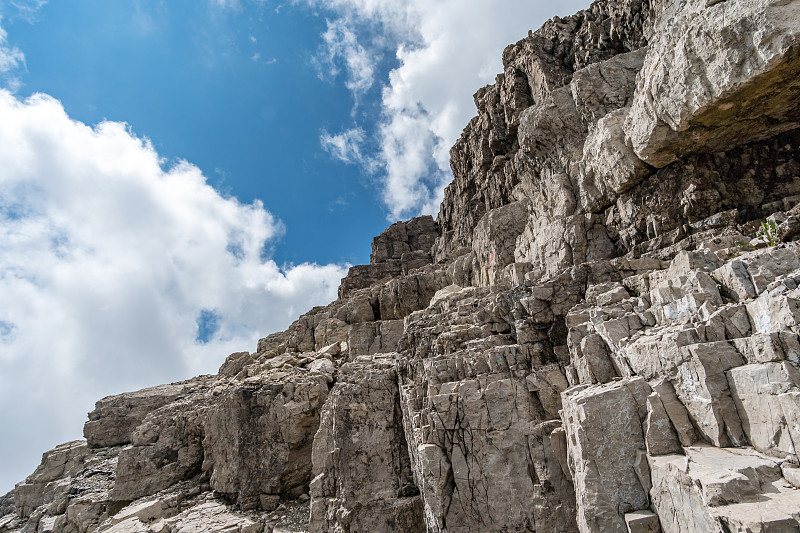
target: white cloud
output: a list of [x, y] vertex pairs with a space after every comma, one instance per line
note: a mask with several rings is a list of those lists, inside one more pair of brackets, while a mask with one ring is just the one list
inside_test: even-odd
[[302, 312], [333, 300], [345, 266], [308, 264], [281, 266], [264, 257], [264, 245], [282, 233], [282, 226], [257, 202], [247, 205], [221, 195], [208, 184], [199, 169], [183, 161], [167, 169], [149, 142], [133, 135], [124, 124], [108, 122], [92, 128], [69, 118], [57, 100], [41, 94], [22, 101], [6, 91], [0, 91], [0, 252], [0, 405], [6, 406], [0, 414], [1, 493], [33, 470], [42, 451], [62, 441], [79, 437], [86, 413], [101, 396], [214, 371], [230, 351], [254, 350], [258, 337], [284, 328]]
[[239, 0], [211, 0], [211, 4], [219, 8], [226, 9], [233, 9], [237, 10], [241, 9], [241, 5]]
[[[338, 16], [328, 27], [346, 27], [353, 35], [350, 39], [365, 46], [365, 55], [373, 60], [388, 48], [395, 52], [400, 65], [383, 81], [382, 110], [378, 133], [381, 145], [379, 158], [384, 168], [383, 196], [393, 218], [401, 218], [423, 213], [437, 213], [443, 188], [453, 178], [449, 167], [449, 150], [475, 112], [472, 94], [481, 87], [494, 81], [495, 75], [502, 71], [501, 52], [506, 45], [524, 37], [529, 29], [536, 29], [553, 15], [566, 15], [588, 6], [588, 0], [570, 0], [555, 4], [526, 0], [512, 0], [501, 4], [486, 0], [304, 0], [310, 5], [329, 9]], [[330, 28], [322, 37], [327, 44]]]
[[373, 57], [358, 41], [355, 34], [344, 19], [338, 19], [334, 21], [327, 21], [327, 30], [321, 35], [325, 43], [316, 59], [321, 69], [325, 69], [328, 75], [335, 77], [339, 75], [343, 66], [346, 74], [345, 85], [354, 95], [357, 103], [360, 96], [370, 89], [374, 82], [375, 67]]
[[9, 4], [15, 11], [15, 15], [20, 17], [31, 23], [35, 22], [37, 18], [39, 10], [46, 4], [48, 3], [48, 0], [10, 0]]
[[363, 163], [362, 147], [365, 140], [365, 133], [363, 129], [359, 128], [351, 128], [338, 134], [332, 135], [323, 129], [320, 136], [320, 142], [323, 148], [327, 151], [335, 158], [346, 163]]
[[[20, 87], [21, 83], [17, 75], [17, 70], [25, 67], [25, 58], [23, 53], [16, 47], [9, 46], [7, 42], [7, 33], [0, 25], [0, 77], [4, 78], [7, 86], [10, 90], [15, 91]], [[0, 23], [2, 23], [2, 16], [0, 16]]]

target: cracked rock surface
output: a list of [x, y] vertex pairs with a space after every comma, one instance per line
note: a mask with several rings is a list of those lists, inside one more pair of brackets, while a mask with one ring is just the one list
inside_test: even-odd
[[503, 73], [475, 94], [477, 113], [450, 152], [453, 174], [438, 215], [397, 222], [373, 240], [370, 264], [351, 267], [335, 302], [308, 310], [285, 330], [264, 336], [254, 349], [228, 355], [217, 374], [100, 399], [83, 429], [86, 440], [65, 443], [43, 454], [41, 466], [0, 501], [0, 533], [180, 532], [449, 533], [508, 532], [567, 533], [767, 533], [800, 532], [800, 76], [800, 0], [598, 0], [586, 11], [552, 20], [503, 52]]

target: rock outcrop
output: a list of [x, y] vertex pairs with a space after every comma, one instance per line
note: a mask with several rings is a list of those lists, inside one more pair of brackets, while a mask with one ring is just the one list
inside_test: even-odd
[[347, 533], [596, 532], [800, 532], [800, 43], [800, 0], [598, 0], [586, 12], [552, 20], [503, 52], [504, 73], [474, 96], [478, 112], [450, 153], [454, 180], [447, 189], [438, 218], [422, 217], [394, 224], [373, 241], [370, 265], [354, 266], [340, 285], [338, 300], [300, 316], [288, 329], [260, 339], [255, 351], [230, 354], [215, 375], [101, 399], [84, 427], [85, 441], [67, 443], [45, 453], [40, 467], [0, 502], [0, 532], [143, 532], [226, 531], [248, 533], [302, 531]]

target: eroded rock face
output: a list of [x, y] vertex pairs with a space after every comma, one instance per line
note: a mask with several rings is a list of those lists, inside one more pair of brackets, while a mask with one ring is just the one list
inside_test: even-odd
[[195, 386], [193, 394], [176, 400], [150, 413], [131, 434], [131, 445], [120, 448], [112, 497], [118, 501], [131, 501], [168, 488], [177, 482], [198, 476], [203, 460], [203, 414], [209, 400], [209, 383]]
[[82, 441], [75, 441], [60, 445], [52, 450], [43, 454], [42, 462], [33, 474], [15, 487], [14, 500], [18, 513], [22, 516], [26, 516], [33, 512], [38, 506], [51, 503], [66, 495], [70, 486], [69, 480], [83, 470], [84, 461], [89, 454], [87, 443]]
[[311, 469], [311, 446], [319, 421], [320, 411], [328, 395], [327, 380], [321, 376], [286, 372], [281, 375], [274, 374], [262, 379], [250, 379], [222, 394], [209, 411], [204, 423], [205, 435], [202, 445], [205, 456], [203, 470], [211, 472], [210, 483], [212, 488], [236, 501], [237, 505], [245, 510], [256, 508], [274, 510], [281, 496], [295, 498], [307, 492]]
[[800, 93], [800, 58], [798, 44], [800, 29], [795, 2], [759, 1], [721, 2], [690, 1], [685, 3], [667, 4], [655, 22], [655, 29], [637, 86], [625, 130], [636, 154], [651, 165], [661, 167], [689, 153], [720, 151], [750, 141], [764, 139], [800, 126], [800, 114], [794, 103]]
[[137, 391], [108, 397], [97, 402], [94, 410], [88, 414], [89, 419], [84, 426], [84, 436], [91, 447], [103, 447], [129, 443], [131, 439], [131, 433], [144, 419], [151, 412], [165, 405], [186, 394], [191, 394], [194, 385], [193, 381], [175, 384], [158, 386]]
[[782, 477], [778, 464], [752, 450], [724, 449], [709, 447], [693, 447], [685, 449], [685, 455], [659, 457], [650, 459], [653, 488], [651, 492], [654, 507], [660, 518], [663, 532], [713, 532], [726, 530], [761, 532], [798, 530], [797, 492]]
[[407, 434], [415, 476], [422, 494], [428, 528], [433, 531], [484, 531], [488, 528], [539, 531], [575, 531], [572, 487], [551, 441], [551, 434], [560, 427], [560, 422], [553, 419], [558, 410], [558, 392], [568, 384], [557, 366], [530, 372], [536, 359], [519, 346], [507, 345], [485, 352], [460, 352], [411, 363], [402, 371], [402, 398], [408, 425]]
[[376, 283], [385, 282], [402, 274], [407, 274], [412, 270], [431, 263], [431, 249], [440, 232], [437, 224], [430, 215], [412, 219], [406, 222], [398, 222], [394, 224], [373, 240], [369, 265], [354, 266], [349, 271], [347, 277], [343, 279], [339, 289], [339, 297], [344, 298], [354, 290], [366, 288]]
[[394, 531], [406, 533], [421, 533], [425, 531], [421, 499], [413, 477], [404, 432], [394, 360], [389, 358], [362, 358], [343, 367], [321, 418], [320, 428], [315, 438], [313, 460], [314, 469], [311, 487], [311, 530], [316, 532], [339, 531]]
[[426, 216], [394, 224], [374, 240], [370, 264], [353, 267], [341, 284], [338, 300], [303, 313], [288, 329], [260, 339], [255, 351], [230, 354], [217, 375], [102, 399], [89, 416], [83, 440], [46, 452], [41, 466], [0, 504], [0, 532], [180, 532], [206, 529], [252, 533], [287, 530], [342, 533], [379, 532], [755, 532], [800, 531], [800, 218], [800, 139], [798, 67], [800, 0], [654, 1], [602, 0], [572, 17], [556, 18], [503, 52], [504, 73], [474, 96], [478, 112], [450, 153], [454, 180], [446, 190], [438, 220]]
[[583, 532], [625, 531], [624, 514], [649, 508], [648, 487], [642, 481], [647, 475], [643, 427], [644, 418], [647, 412], [646, 399], [652, 390], [642, 378], [636, 378], [588, 387], [573, 387], [563, 393], [563, 416], [568, 446], [568, 463], [575, 486], [579, 529]]

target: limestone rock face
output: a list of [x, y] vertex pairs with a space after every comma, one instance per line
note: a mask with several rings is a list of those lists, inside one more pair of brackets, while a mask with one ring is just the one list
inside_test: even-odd
[[143, 421], [147, 414], [190, 392], [194, 384], [187, 382], [178, 384], [157, 386], [139, 391], [107, 397], [97, 402], [95, 408], [89, 415], [89, 419], [84, 426], [84, 436], [91, 447], [110, 446], [129, 443], [131, 439], [131, 432]]
[[119, 501], [128, 501], [137, 499], [167, 488], [179, 481], [194, 477], [199, 473], [203, 460], [202, 440], [203, 436], [203, 413], [209, 399], [209, 380], [201, 380], [191, 386], [191, 393], [151, 412], [131, 434], [131, 445], [120, 448], [115, 482], [112, 493], [113, 499]]
[[86, 440], [64, 444], [44, 454], [41, 466], [0, 501], [0, 533], [184, 532], [188, 531], [358, 533], [580, 532], [663, 533], [800, 532], [800, 75], [800, 0], [598, 0], [586, 11], [550, 21], [503, 52], [503, 73], [475, 94], [477, 113], [451, 151], [452, 183], [446, 188], [440, 214], [395, 223], [373, 240], [370, 264], [351, 267], [335, 302], [306, 311], [284, 331], [261, 338], [254, 350], [229, 354], [217, 374], [101, 399], [83, 429]]
[[85, 441], [75, 441], [60, 445], [52, 450], [43, 454], [42, 462], [33, 474], [24, 481], [16, 486], [14, 493], [14, 502], [19, 513], [24, 516], [30, 514], [38, 507], [46, 503], [50, 503], [62, 497], [68, 492], [70, 485], [68, 480], [79, 473], [83, 468], [83, 461], [90, 452]]
[[800, 27], [795, 2], [773, 1], [711, 2], [691, 1], [680, 4], [667, 4], [655, 21], [655, 29], [637, 85], [636, 92], [625, 127], [635, 152], [648, 163], [661, 167], [689, 153], [718, 151], [797, 128], [800, 124], [800, 114], [793, 103], [800, 93], [798, 42]]
[[14, 491], [12, 491], [0, 498], [0, 516], [4, 517], [8, 515], [11, 516], [14, 511], [16, 507], [14, 497]]
[[275, 374], [261, 379], [250, 379], [222, 394], [209, 411], [204, 424], [205, 434], [202, 444], [204, 455], [203, 470], [211, 472], [210, 483], [214, 490], [235, 499], [239, 507], [246, 510], [256, 508], [273, 510], [281, 496], [295, 498], [307, 492], [311, 468], [311, 447], [319, 422], [320, 411], [328, 395], [327, 381], [323, 376], [286, 373], [281, 376]]
[[395, 367], [392, 358], [362, 358], [356, 363], [350, 363], [341, 368], [338, 381], [322, 414], [320, 426], [314, 442], [313, 464], [314, 468], [311, 492], [312, 531], [394, 531], [412, 533], [425, 532], [421, 499], [413, 477], [404, 432]]
[[360, 265], [351, 268], [346, 278], [343, 279], [339, 289], [340, 298], [346, 297], [351, 291], [368, 287], [375, 283], [387, 281], [401, 274], [407, 274], [412, 270], [431, 263], [431, 249], [440, 232], [438, 226], [431, 216], [423, 216], [404, 222], [395, 223], [373, 240], [369, 265]]
[[568, 446], [568, 462], [576, 492], [578, 524], [581, 532], [626, 531], [625, 514], [649, 508], [648, 485], [644, 480], [649, 477], [645, 456], [644, 417], [647, 413], [646, 400], [652, 390], [642, 378], [634, 378], [595, 386], [570, 388], [563, 393], [563, 416]]
[[[575, 531], [573, 490], [558, 454], [564, 449], [551, 441], [551, 434], [562, 426], [557, 418], [561, 405], [560, 394], [568, 385], [559, 364], [543, 365], [553, 359], [552, 350], [544, 343], [538, 346], [515, 344], [511, 335], [495, 333], [510, 330], [514, 320], [512, 309], [505, 308], [511, 301], [499, 301], [483, 291], [463, 290], [443, 297], [429, 308], [410, 315], [406, 320], [407, 345], [400, 346], [416, 356], [399, 367], [401, 399], [406, 423], [406, 435], [417, 486], [422, 494], [427, 525], [430, 531], [484, 531], [488, 528], [515, 530]], [[448, 330], [431, 343], [432, 332], [439, 328]], [[475, 318], [486, 322], [483, 327], [476, 327]]]
[[725, 449], [710, 447], [693, 447], [685, 449], [685, 454], [650, 459], [653, 488], [651, 492], [654, 507], [660, 518], [662, 530], [666, 532], [685, 532], [749, 531], [756, 532], [798, 530], [798, 512], [796, 491], [782, 479], [778, 464], [751, 450]]
[[393, 259], [402, 259], [404, 255], [416, 252], [429, 253], [438, 234], [438, 230], [435, 220], [430, 216], [423, 216], [404, 222], [398, 222], [393, 224], [379, 236], [374, 239], [372, 245], [372, 253], [370, 257], [370, 263], [374, 265]]

